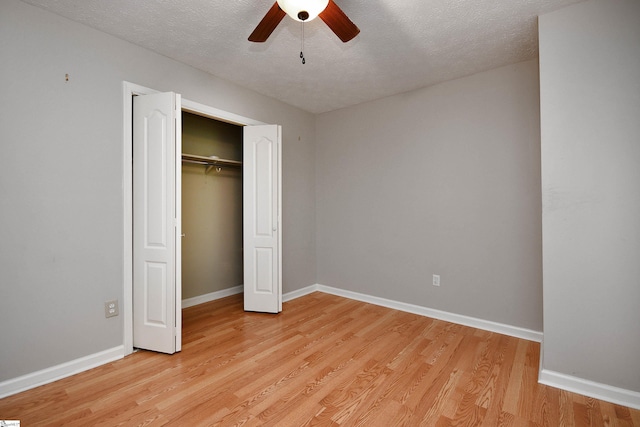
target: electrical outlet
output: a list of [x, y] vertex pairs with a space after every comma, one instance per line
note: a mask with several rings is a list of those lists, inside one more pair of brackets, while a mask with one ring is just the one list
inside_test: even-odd
[[109, 301], [105, 302], [105, 316], [106, 318], [118, 316], [119, 312], [118, 305], [118, 300], [111, 300], [113, 301]]
[[433, 286], [440, 286], [440, 275], [438, 275], [434, 274], [433, 277], [432, 282]]

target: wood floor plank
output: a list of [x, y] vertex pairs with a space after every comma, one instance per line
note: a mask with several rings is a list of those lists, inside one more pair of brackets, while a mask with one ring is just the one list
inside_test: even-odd
[[511, 414], [515, 417], [517, 414], [518, 403], [521, 395], [521, 386], [523, 382], [523, 378], [526, 356], [528, 345], [527, 341], [523, 340], [518, 340], [516, 353], [512, 362], [511, 372], [509, 376], [509, 383], [508, 383], [502, 410], [507, 413]]
[[640, 427], [640, 411], [537, 384], [540, 344], [317, 292], [283, 304], [284, 311], [277, 315], [243, 312], [241, 294], [183, 310], [183, 351], [172, 356], [142, 351], [98, 368], [0, 400], [0, 419], [20, 419], [25, 426], [301, 426], [620, 426]]

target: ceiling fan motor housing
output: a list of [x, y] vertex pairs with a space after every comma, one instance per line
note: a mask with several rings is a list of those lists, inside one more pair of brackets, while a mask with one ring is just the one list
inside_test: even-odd
[[306, 11], [299, 11], [297, 15], [299, 19], [303, 21], [307, 21], [309, 18], [309, 13]]
[[279, 7], [293, 19], [302, 22], [312, 21], [315, 18], [327, 7], [329, 0], [277, 0]]

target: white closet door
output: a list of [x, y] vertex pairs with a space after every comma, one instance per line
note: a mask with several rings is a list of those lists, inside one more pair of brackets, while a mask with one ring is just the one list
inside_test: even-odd
[[263, 125], [259, 126], [245, 126], [243, 140], [243, 159], [244, 265], [244, 310], [249, 311], [277, 313], [282, 310], [281, 240], [281, 127], [276, 125]]
[[161, 93], [134, 97], [133, 112], [133, 300], [133, 347], [171, 354], [181, 349], [181, 324], [180, 243], [178, 238], [180, 231], [180, 188], [181, 115], [180, 95], [172, 93]]

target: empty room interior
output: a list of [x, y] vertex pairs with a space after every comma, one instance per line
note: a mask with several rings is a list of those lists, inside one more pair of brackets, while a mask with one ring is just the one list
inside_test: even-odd
[[[431, 1], [301, 0], [301, 4], [323, 4], [319, 13], [289, 12], [295, 1], [144, 1], [134, 2], [6, 0], [0, 1], [0, 86], [5, 97], [0, 118], [0, 418], [32, 425], [640, 425], [640, 2], [635, 0]], [[138, 136], [170, 141], [140, 161]], [[145, 252], [153, 239], [167, 243], [162, 265]], [[159, 110], [145, 100], [166, 98], [170, 119], [157, 119]], [[155, 316], [169, 321], [163, 336], [155, 337]], [[164, 126], [159, 133], [137, 131], [156, 122]], [[168, 340], [171, 350], [157, 350], [154, 343]], [[153, 285], [139, 288], [137, 275]]]

